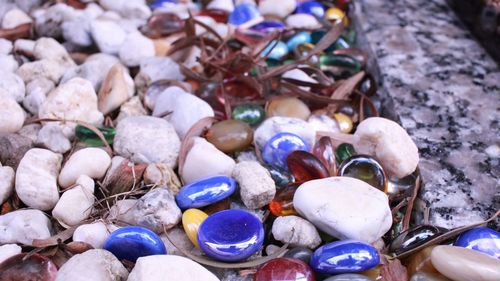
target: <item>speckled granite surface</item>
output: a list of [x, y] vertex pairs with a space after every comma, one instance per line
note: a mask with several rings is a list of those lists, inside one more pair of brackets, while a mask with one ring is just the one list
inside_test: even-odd
[[430, 206], [429, 223], [449, 228], [480, 221], [487, 218], [500, 208], [500, 72], [497, 65], [486, 53], [443, 0], [359, 0], [357, 4], [355, 13], [378, 62], [381, 82], [394, 103], [395, 112], [418, 145], [421, 155], [420, 169], [424, 182], [419, 209], [424, 205]]

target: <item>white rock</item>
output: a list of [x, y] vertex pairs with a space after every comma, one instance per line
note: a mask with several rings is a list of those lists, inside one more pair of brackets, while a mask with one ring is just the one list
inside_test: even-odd
[[[0, 74], [1, 79], [0, 80], [0, 90], [4, 90], [0, 92], [0, 98], [4, 98], [8, 97], [12, 98], [17, 102], [23, 101], [25, 94], [25, 85], [23, 80], [17, 75], [11, 72], [7, 72], [1, 71]], [[4, 95], [7, 94], [7, 96]]]
[[14, 189], [14, 184], [15, 174], [14, 169], [8, 166], [0, 166], [0, 204], [2, 204], [11, 196]]
[[22, 248], [16, 244], [6, 244], [1, 246], [0, 247], [0, 264], [7, 259], [22, 252]]
[[158, 117], [165, 116], [165, 113], [172, 112], [164, 118], [173, 125], [180, 138], [183, 139], [188, 130], [197, 122], [204, 117], [214, 117], [214, 112], [212, 108], [208, 103], [192, 94], [186, 92], [178, 87], [174, 86], [168, 88], [160, 94], [156, 101], [153, 113], [153, 115]]
[[0, 234], [0, 245], [10, 243], [18, 243], [26, 245], [32, 245], [33, 239], [45, 239], [51, 237], [51, 224], [49, 218], [42, 212], [38, 210], [24, 209], [11, 212], [4, 215], [0, 216]]
[[146, 227], [158, 233], [163, 233], [164, 228], [169, 229], [178, 224], [182, 215], [181, 211], [176, 204], [174, 196], [165, 188], [155, 188], [147, 193], [138, 200], [131, 211], [133, 215], [134, 223], [141, 226]]
[[268, 140], [278, 133], [283, 132], [293, 133], [297, 135], [307, 142], [310, 147], [314, 145], [316, 133], [314, 129], [305, 121], [301, 119], [289, 117], [283, 117], [277, 116], [266, 119], [255, 131], [254, 136], [254, 142], [256, 146], [260, 148], [263, 147]]
[[152, 83], [159, 80], [184, 80], [184, 76], [181, 72], [179, 65], [169, 57], [153, 57], [151, 58], [147, 58], [142, 61], [140, 65], [140, 72], [136, 76], [134, 80], [137, 88], [144, 88], [148, 86]]
[[337, 121], [329, 116], [325, 114], [319, 114], [313, 113], [308, 119], [307, 121], [315, 131], [320, 131], [334, 133], [339, 133], [341, 132]]
[[107, 225], [100, 221], [89, 224], [85, 224], [78, 226], [73, 234], [73, 241], [79, 241], [87, 243], [94, 247], [96, 249], [101, 249], [103, 246], [105, 241], [109, 236], [111, 232], [108, 228]]
[[88, 57], [84, 63], [76, 67], [70, 68], [64, 75], [61, 79], [61, 83], [64, 83], [75, 77], [80, 77], [85, 79], [91, 82], [93, 86], [95, 91], [98, 92], [100, 88], [102, 83], [106, 77], [110, 70], [115, 64], [119, 63], [119, 59], [114, 56], [108, 54], [102, 53], [97, 53]]
[[390, 228], [392, 224], [392, 217], [387, 195], [381, 191], [358, 179], [347, 177], [332, 177], [322, 179], [309, 181], [299, 186], [294, 196], [293, 203], [296, 211], [317, 227], [327, 233], [339, 239], [352, 239], [364, 241], [370, 243], [374, 242], [384, 235]]
[[316, 29], [320, 27], [321, 25], [315, 17], [309, 14], [301, 13], [297, 14], [294, 14], [287, 17], [285, 21], [286, 25], [290, 28], [305, 29]]
[[321, 242], [321, 239], [318, 232], [313, 224], [308, 221], [296, 216], [290, 215], [292, 216], [280, 216], [273, 222], [272, 231], [274, 238], [284, 243], [289, 243], [293, 246], [298, 246], [307, 247], [313, 249], [317, 247]]
[[71, 149], [71, 144], [68, 138], [64, 134], [60, 126], [54, 123], [47, 123], [39, 130], [37, 138], [35, 142], [38, 145], [44, 148], [46, 148], [54, 152], [63, 154]]
[[261, 208], [268, 204], [274, 197], [276, 193], [275, 183], [267, 169], [255, 161], [244, 161], [236, 164], [232, 173], [232, 177], [238, 182], [240, 189], [240, 195], [242, 200], [246, 207], [253, 209]]
[[147, 19], [151, 15], [151, 11], [144, 0], [98, 0], [100, 5], [107, 10], [117, 11], [120, 15], [126, 18], [143, 19]]
[[144, 107], [139, 97], [140, 96], [134, 96], [126, 102], [121, 105], [119, 114], [117, 118], [115, 119], [114, 123], [117, 124], [127, 117], [138, 116], [148, 115], [148, 113]]
[[106, 153], [103, 149], [90, 147], [88, 148], [84, 148], [73, 153], [64, 165], [58, 177], [58, 182], [62, 188], [66, 188], [74, 184], [81, 175], [85, 175], [93, 179], [102, 179], [104, 176], [111, 163], [111, 159], [107, 152]]
[[294, 0], [267, 0], [263, 1], [259, 1], [259, 10], [262, 15], [266, 16], [275, 16], [280, 18], [284, 18], [290, 14], [295, 10], [296, 6], [296, 1]]
[[25, 118], [25, 112], [17, 102], [6, 94], [2, 94], [3, 90], [0, 89], [0, 134], [10, 133], [14, 133], [18, 131], [22, 128]]
[[56, 181], [58, 173], [60, 169], [62, 160], [62, 155], [53, 152], [49, 150], [37, 148], [32, 148], [24, 155], [20, 162], [16, 172], [15, 189], [18, 196], [24, 203], [30, 207], [41, 210], [49, 210], [53, 208], [59, 199], [59, 194]]
[[27, 13], [38, 7], [42, 4], [42, 0], [15, 0], [15, 2], [16, 6], [22, 10]]
[[94, 40], [101, 52], [111, 54], [118, 54], [120, 48], [124, 42], [126, 37], [126, 32], [116, 23], [112, 21], [104, 20], [93, 20], [90, 27], [92, 36]]
[[38, 134], [42, 127], [42, 125], [34, 123], [35, 124], [29, 124], [22, 127], [17, 133], [18, 134], [29, 139], [32, 143], [36, 142], [38, 135]]
[[143, 174], [143, 179], [146, 184], [152, 184], [158, 187], [166, 187], [171, 193], [174, 197], [179, 191], [179, 190], [182, 185], [180, 181], [175, 172], [172, 168], [163, 163], [153, 163], [148, 165]]
[[13, 55], [0, 55], [0, 71], [5, 72], [16, 72], [19, 66], [19, 64]]
[[28, 56], [33, 56], [34, 46], [35, 48], [36, 41], [27, 39], [17, 39], [14, 43], [13, 48], [14, 46], [13, 51], [15, 53], [19, 53]]
[[136, 163], [156, 163], [161, 162], [166, 164], [172, 168], [176, 166], [178, 156], [180, 148], [180, 140], [175, 131], [174, 127], [168, 122], [162, 119], [148, 116], [140, 116], [136, 117], [128, 117], [120, 121], [116, 129], [116, 134], [114, 140], [114, 149], [120, 155]]
[[26, 89], [27, 94], [23, 101], [23, 106], [31, 113], [38, 116], [39, 109], [40, 107], [46, 99], [48, 93], [54, 89], [55, 85], [53, 81], [43, 78], [39, 78], [41, 79], [36, 79], [27, 84]]
[[169, 255], [173, 255], [184, 256], [184, 255], [176, 246], [177, 246], [183, 250], [188, 252], [192, 252], [195, 247], [193, 243], [189, 239], [186, 233], [181, 227], [177, 227], [167, 230], [168, 235], [171, 240], [175, 243], [176, 247], [171, 243], [163, 232], [160, 236], [164, 244]]
[[59, 270], [55, 280], [58, 281], [86, 281], [90, 280], [95, 281], [125, 281], [128, 276], [128, 272], [119, 260], [110, 252], [100, 249], [92, 249], [80, 254], [75, 255], [68, 260]]
[[129, 276], [128, 281], [172, 281], [176, 280], [189, 281], [219, 281], [219, 279], [212, 273], [202, 266], [190, 259], [179, 256], [171, 255], [154, 255], [139, 258]]
[[235, 165], [235, 161], [224, 153], [219, 150], [212, 144], [200, 137], [196, 137], [194, 140], [194, 145], [187, 154], [182, 171], [181, 176], [185, 184], [187, 184], [196, 180], [206, 177], [218, 175], [224, 175], [231, 176]]
[[[299, 69], [294, 69], [284, 73], [282, 76], [282, 78], [286, 78], [298, 80], [305, 82], [312, 83], [318, 83], [318, 82], [303, 71]], [[302, 90], [309, 91], [310, 89], [310, 87], [305, 86], [301, 86], [299, 88], [304, 89]]]
[[139, 32], [135, 32], [127, 35], [127, 36], [119, 51], [119, 56], [122, 62], [127, 66], [131, 67], [139, 65], [143, 59], [155, 56], [155, 51], [154, 44], [152, 40], [144, 36]]
[[70, 42], [79, 46], [86, 47], [92, 45], [93, 41], [90, 33], [90, 29], [91, 21], [94, 18], [89, 18], [87, 15], [82, 13], [79, 17], [73, 20], [63, 22], [61, 26], [64, 39]]
[[7, 55], [11, 53], [13, 48], [13, 45], [11, 41], [4, 38], [0, 38], [0, 55]]
[[94, 203], [94, 181], [89, 177], [85, 175], [81, 175], [76, 181], [76, 185], [62, 194], [60, 199], [52, 211], [52, 216], [63, 226], [67, 228], [78, 224], [87, 218], [88, 218], [92, 211], [92, 207]]
[[377, 117], [372, 117], [366, 119], [359, 124], [354, 135], [359, 137], [359, 141], [354, 144], [356, 151], [361, 154], [367, 154], [375, 157], [380, 163], [389, 175], [393, 175], [399, 178], [402, 178], [414, 172], [418, 164], [419, 160], [418, 148], [413, 141], [404, 128], [395, 122], [385, 118]]
[[58, 42], [52, 38], [48, 38], [42, 37], [37, 40], [34, 46], [33, 53], [34, 57], [38, 60], [52, 60], [56, 61], [61, 65], [67, 68], [72, 67], [76, 65], [70, 56], [65, 48]]
[[17, 75], [22, 78], [25, 83], [28, 83], [36, 79], [43, 78], [48, 79], [54, 82], [54, 83], [58, 83], [61, 78], [66, 71], [67, 67], [57, 61], [53, 60], [45, 59], [35, 61], [22, 64], [16, 71]]
[[207, 9], [213, 9], [226, 11], [229, 13], [231, 13], [234, 9], [234, 4], [232, 0], [213, 0], [207, 5]]
[[124, 199], [122, 200], [118, 200], [111, 208], [109, 214], [109, 219], [118, 221], [123, 222], [129, 224], [135, 224], [135, 220], [134, 211], [138, 201], [137, 199]]
[[[101, 112], [98, 111], [97, 106], [97, 96], [90, 82], [81, 78], [74, 78], [59, 86], [51, 92], [39, 110], [39, 118], [55, 118], [69, 120], [77, 120], [86, 122], [98, 126], [102, 124], [104, 118]], [[65, 135], [72, 135], [77, 124], [70, 122], [64, 124], [60, 124], [64, 131]]]
[[54, 38], [60, 37], [62, 33], [61, 24], [65, 21], [69, 21], [77, 17], [77, 12], [74, 8], [63, 3], [58, 3], [51, 6], [46, 9], [39, 9], [32, 12], [32, 16], [34, 17], [35, 21], [35, 28], [37, 35], [49, 37]]
[[134, 83], [132, 79], [125, 68], [120, 64], [116, 64], [111, 68], [106, 77], [99, 91], [98, 98], [98, 108], [103, 114], [107, 114], [113, 111], [118, 108], [131, 97], [133, 96], [134, 92]]
[[30, 23], [32, 22], [32, 20], [26, 13], [19, 9], [13, 9], [11, 10], [5, 14], [2, 20], [2, 28], [7, 29], [11, 29], [23, 24]]

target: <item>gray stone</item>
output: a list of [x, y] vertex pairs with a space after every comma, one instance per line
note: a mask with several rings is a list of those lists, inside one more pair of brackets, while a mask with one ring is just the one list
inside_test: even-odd
[[280, 216], [273, 222], [272, 231], [274, 238], [284, 243], [289, 243], [293, 246], [298, 246], [307, 247], [311, 249], [315, 249], [321, 243], [321, 239], [318, 232], [313, 224], [308, 221], [297, 216]]
[[0, 136], [0, 162], [5, 166], [10, 166], [16, 170], [19, 163], [27, 151], [33, 147], [33, 142], [30, 138], [16, 134], [9, 134]]
[[95, 42], [99, 48], [101, 52], [109, 54], [118, 54], [119, 51], [126, 38], [126, 33], [116, 22], [108, 20], [100, 20], [98, 19], [91, 22], [91, 26], [90, 27], [92, 36]]
[[266, 168], [265, 168], [256, 161], [244, 161], [236, 164], [232, 173], [232, 177], [237, 181], [239, 185], [241, 198], [246, 207], [253, 209], [261, 208], [267, 205], [274, 197], [276, 193], [275, 183], [274, 182]]
[[45, 239], [51, 236], [52, 227], [49, 219], [42, 211], [27, 209], [20, 210], [16, 210], [0, 216], [0, 231], [2, 234], [0, 237], [0, 245], [11, 243], [18, 243], [26, 245], [32, 245], [33, 239]]

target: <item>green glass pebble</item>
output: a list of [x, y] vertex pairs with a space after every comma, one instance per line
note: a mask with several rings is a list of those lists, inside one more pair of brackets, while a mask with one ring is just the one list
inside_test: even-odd
[[[103, 146], [104, 144], [97, 134], [96, 134], [91, 130], [83, 126], [79, 125], [76, 126], [75, 132], [77, 139], [82, 142], [89, 146], [97, 147], [99, 146]], [[99, 130], [104, 136], [108, 144], [111, 145], [113, 144], [113, 140], [116, 133], [116, 130], [113, 128], [99, 128]]]
[[343, 161], [356, 154], [356, 152], [354, 148], [351, 144], [345, 143], [343, 143], [339, 145], [336, 150], [335, 155], [338, 163], [342, 163]]
[[348, 29], [344, 30], [342, 35], [341, 38], [344, 38], [346, 42], [350, 45], [354, 45], [356, 42], [357, 35], [355, 30], [353, 29]]
[[260, 124], [265, 118], [265, 112], [263, 107], [259, 105], [253, 104], [244, 104], [235, 107], [232, 113], [232, 118], [235, 120], [241, 121], [253, 126]]
[[350, 56], [346, 55], [323, 55], [319, 57], [320, 63], [320, 68], [325, 71], [328, 70], [332, 71], [331, 67], [335, 67], [334, 74], [341, 75], [345, 72], [348, 77], [360, 71], [362, 67], [361, 63], [357, 60]]

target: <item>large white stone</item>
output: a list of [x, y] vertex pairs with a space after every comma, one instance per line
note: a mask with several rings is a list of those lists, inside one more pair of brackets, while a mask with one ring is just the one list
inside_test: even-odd
[[129, 276], [128, 281], [176, 281], [180, 280], [185, 281], [220, 281], [215, 275], [199, 264], [190, 259], [174, 255], [154, 255], [139, 258]]
[[94, 181], [89, 177], [85, 175], [81, 175], [77, 180], [75, 186], [64, 192], [52, 212], [52, 216], [62, 225], [66, 227], [77, 225], [89, 217], [92, 211], [92, 207], [94, 203]]
[[93, 179], [102, 179], [104, 176], [111, 163], [111, 159], [107, 152], [106, 153], [103, 149], [90, 147], [88, 148], [84, 148], [73, 153], [64, 165], [59, 175], [58, 180], [59, 184], [64, 188], [68, 187], [75, 183], [81, 175], [86, 175]]
[[19, 64], [13, 55], [0, 55], [0, 71], [5, 72], [16, 72], [19, 66]]
[[1, 89], [0, 90], [0, 134], [10, 133], [14, 133], [18, 131], [22, 128], [25, 118], [25, 112], [17, 102], [12, 98], [8, 96], [1, 97], [2, 96], [1, 92], [5, 92]]
[[114, 149], [120, 155], [136, 163], [154, 163], [161, 162], [166, 164], [172, 168], [176, 166], [178, 156], [180, 148], [180, 140], [173, 126], [168, 122], [160, 118], [145, 116], [138, 116], [136, 117], [128, 117], [120, 121], [116, 129], [116, 134], [114, 140]]
[[369, 243], [373, 243], [385, 234], [390, 228], [392, 224], [392, 217], [387, 195], [381, 191], [358, 179], [347, 177], [332, 177], [322, 179], [309, 181], [298, 187], [293, 199], [293, 203], [296, 211], [317, 227], [323, 231], [339, 239], [351, 239], [364, 241]]
[[0, 38], [0, 55], [9, 55], [11, 52], [13, 48], [13, 45], [11, 41], [4, 38]]
[[78, 12], [72, 7], [63, 3], [58, 3], [45, 9], [37, 9], [31, 13], [35, 20], [35, 28], [37, 35], [41, 36], [45, 36], [55, 38], [61, 36], [62, 32], [61, 26], [62, 22], [72, 20], [77, 17]]
[[58, 154], [46, 149], [32, 148], [24, 155], [20, 162], [16, 172], [15, 189], [18, 196], [24, 203], [30, 207], [41, 210], [49, 210], [53, 208], [59, 199], [59, 193], [57, 185], [57, 177], [61, 167], [62, 155]]
[[36, 144], [44, 148], [46, 148], [54, 152], [63, 154], [71, 149], [71, 144], [68, 138], [64, 134], [60, 126], [54, 123], [48, 123], [43, 126], [38, 133], [36, 141], [35, 140]]
[[232, 0], [213, 0], [207, 5], [207, 9], [214, 9], [228, 11], [226, 12], [231, 13], [234, 9], [234, 4]]
[[151, 11], [144, 0], [98, 0], [99, 4], [104, 8], [108, 10], [114, 11], [118, 13], [122, 16], [126, 18], [137, 19], [147, 19], [151, 15]]
[[68, 70], [61, 79], [61, 83], [64, 83], [75, 77], [80, 77], [85, 79], [91, 82], [93, 87], [97, 93], [101, 87], [102, 82], [104, 81], [111, 68], [115, 65], [120, 62], [118, 58], [114, 56], [108, 54], [102, 53], [96, 53], [88, 57], [83, 64], [69, 69]]
[[1, 204], [11, 196], [14, 189], [14, 184], [15, 174], [14, 169], [8, 166], [3, 166], [5, 167], [0, 166], [0, 204]]
[[7, 259], [22, 252], [22, 249], [19, 245], [15, 244], [7, 244], [0, 246], [0, 264]]
[[134, 79], [138, 89], [143, 89], [148, 87], [152, 83], [159, 80], [184, 80], [185, 77], [182, 73], [179, 66], [175, 61], [168, 57], [150, 57], [152, 58], [147, 58], [141, 61], [140, 66], [140, 70]]
[[32, 20], [26, 13], [19, 9], [12, 9], [3, 16], [2, 23], [2, 28], [7, 29], [11, 29], [23, 24], [30, 23], [32, 22]]
[[275, 239], [280, 241], [284, 243], [289, 243], [293, 246], [298, 246], [307, 247], [313, 249], [317, 247], [321, 242], [321, 239], [318, 232], [313, 224], [306, 220], [297, 216], [290, 215], [292, 216], [281, 216], [277, 218], [273, 223], [272, 229], [272, 233]]
[[55, 39], [51, 38], [42, 37], [37, 40], [34, 46], [33, 53], [34, 57], [38, 60], [43, 60], [43, 59], [55, 61], [66, 68], [72, 67], [76, 65], [65, 48], [58, 42]]
[[296, 6], [296, 0], [267, 0], [263, 1], [259, 1], [259, 10], [262, 15], [275, 16], [280, 18], [284, 18], [290, 14], [295, 10]]
[[134, 32], [129, 34], [128, 34], [124, 42], [119, 51], [119, 56], [122, 62], [127, 66], [131, 67], [139, 65], [144, 58], [153, 57], [155, 54], [155, 49], [154, 44], [152, 40], [144, 36], [139, 32]]
[[93, 249], [80, 254], [75, 255], [68, 260], [59, 270], [55, 281], [86, 281], [90, 280], [95, 281], [125, 281], [128, 276], [128, 272], [122, 264], [111, 252], [100, 249]]
[[108, 237], [110, 235], [111, 231], [106, 224], [100, 221], [89, 224], [85, 224], [78, 226], [73, 234], [73, 241], [79, 241], [87, 243], [94, 247], [95, 249], [99, 249], [103, 247], [105, 241]]
[[204, 117], [214, 117], [214, 111], [208, 103], [201, 99], [189, 93], [178, 87], [174, 86], [168, 88], [160, 94], [156, 101], [153, 113], [153, 116], [163, 116], [170, 112], [165, 118], [168, 121], [173, 125], [180, 138], [183, 139], [188, 130], [197, 122]]
[[200, 137], [195, 137], [193, 146], [187, 154], [182, 171], [181, 176], [185, 184], [187, 184], [196, 180], [206, 177], [218, 175], [224, 175], [231, 176], [235, 165], [235, 161], [224, 153], [219, 150], [212, 144]]
[[275, 183], [272, 178], [268, 170], [256, 161], [243, 161], [236, 164], [232, 173], [232, 177], [238, 182], [240, 189], [240, 195], [243, 202], [247, 208], [256, 209], [266, 206], [274, 197], [276, 193]]
[[33, 239], [45, 239], [51, 237], [51, 226], [50, 219], [42, 212], [38, 210], [27, 209], [23, 209], [7, 213], [7, 214], [0, 216], [0, 234], [0, 245], [10, 243], [18, 243], [26, 245], [32, 245]]
[[4, 91], [0, 91], [0, 98], [6, 98], [8, 97], [12, 98], [17, 102], [23, 101], [25, 94], [25, 85], [23, 80], [17, 75], [11, 72], [4, 71], [0, 71], [0, 89]]
[[316, 133], [312, 126], [305, 121], [301, 119], [289, 117], [283, 117], [277, 116], [266, 119], [255, 131], [254, 136], [254, 142], [256, 146], [260, 148], [263, 147], [268, 140], [278, 133], [285, 132], [292, 133], [297, 135], [307, 142], [310, 147], [314, 145]]
[[120, 64], [115, 64], [110, 70], [107, 74], [106, 78], [103, 83], [99, 91], [98, 98], [98, 108], [103, 114], [107, 114], [117, 109], [131, 97], [133, 96], [134, 92], [134, 83], [128, 72], [125, 67]]
[[97, 19], [92, 21], [90, 27], [92, 36], [95, 42], [99, 48], [101, 52], [109, 54], [118, 54], [120, 48], [125, 41], [126, 33], [116, 22], [108, 20], [101, 20]]
[[16, 71], [17, 75], [22, 78], [25, 83], [28, 83], [36, 79], [43, 78], [48, 79], [54, 82], [54, 83], [58, 83], [61, 78], [68, 69], [65, 65], [62, 64], [55, 60], [44, 59], [22, 64]]

